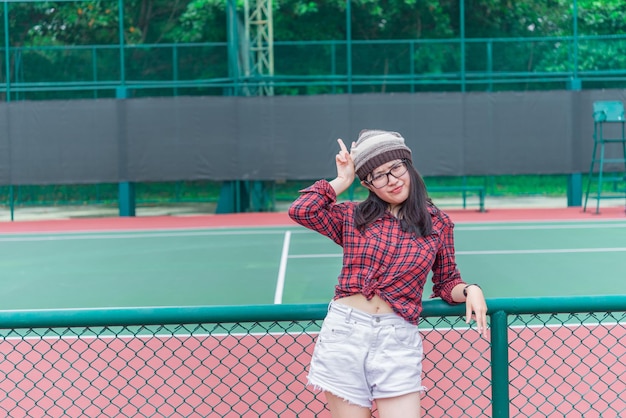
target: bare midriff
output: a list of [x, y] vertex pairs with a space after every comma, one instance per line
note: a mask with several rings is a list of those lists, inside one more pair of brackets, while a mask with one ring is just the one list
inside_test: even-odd
[[355, 294], [336, 300], [336, 303], [340, 303], [370, 314], [381, 314], [392, 313], [394, 312], [390, 305], [377, 295], [374, 295], [369, 301], [363, 294]]

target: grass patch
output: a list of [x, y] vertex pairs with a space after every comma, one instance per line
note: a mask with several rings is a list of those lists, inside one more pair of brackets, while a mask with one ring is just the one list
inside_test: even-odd
[[[12, 197], [15, 206], [95, 205], [118, 205], [118, 184], [107, 184], [73, 185], [38, 185], [0, 186], [0, 204], [9, 206]], [[567, 175], [511, 175], [505, 176], [428, 177], [424, 178], [427, 186], [455, 186], [464, 185], [485, 187], [486, 196], [504, 197], [509, 196], [546, 196], [559, 197], [567, 195]], [[166, 204], [204, 202], [219, 202], [222, 183], [213, 181], [179, 181], [177, 182], [152, 182], [135, 184], [135, 198], [137, 204]], [[263, 182], [264, 189], [276, 201], [290, 201], [298, 197], [298, 191], [312, 184], [316, 180], [300, 181]], [[367, 190], [356, 181], [344, 197], [355, 200], [363, 200], [367, 195]], [[624, 191], [624, 182], [619, 183], [606, 183], [603, 187], [603, 192]], [[438, 192], [432, 194], [437, 197], [458, 196], [458, 192]], [[583, 193], [587, 185], [586, 175], [583, 179]], [[595, 183], [590, 190], [595, 193]], [[253, 182], [243, 182], [248, 185]]]

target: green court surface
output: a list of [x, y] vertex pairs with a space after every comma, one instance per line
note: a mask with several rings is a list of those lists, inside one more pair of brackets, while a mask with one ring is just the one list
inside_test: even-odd
[[[341, 248], [319, 234], [294, 225], [290, 227], [195, 229], [140, 231], [0, 234], [0, 256], [2, 310], [26, 309], [156, 306], [239, 305], [285, 303], [324, 303], [330, 300], [341, 262]], [[626, 220], [594, 221], [491, 223], [457, 223], [455, 231], [458, 264], [465, 281], [481, 283], [487, 298], [516, 297], [623, 294], [626, 284]], [[426, 299], [430, 294], [430, 283], [424, 293]]]

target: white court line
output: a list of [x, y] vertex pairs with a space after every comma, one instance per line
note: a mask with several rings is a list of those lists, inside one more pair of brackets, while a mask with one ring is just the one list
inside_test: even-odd
[[461, 255], [479, 255], [486, 254], [484, 255], [519, 254], [541, 254], [552, 253], [550, 254], [559, 253], [587, 253], [610, 252], [626, 252], [626, 247], [618, 247], [616, 248], [588, 248], [566, 249], [543, 249], [521, 250], [499, 250], [457, 251], [456, 254]]
[[206, 236], [243, 235], [275, 235], [284, 233], [280, 230], [269, 230], [267, 231], [201, 231], [148, 233], [100, 234], [55, 235], [39, 236], [9, 237], [0, 237], [0, 242], [26, 242], [49, 241], [80, 240], [118, 239], [152, 238], [157, 237], [183, 237]]
[[[501, 255], [524, 254], [535, 254], [558, 253], [587, 253], [610, 252], [626, 252], [626, 247], [618, 247], [616, 248], [590, 248], [568, 249], [541, 249], [519, 250], [488, 250], [466, 251], [456, 251], [455, 255]], [[314, 254], [292, 255], [287, 256], [290, 258], [298, 258], [302, 259], [309, 258], [335, 258], [342, 257], [342, 253], [334, 253], [330, 254]]]
[[274, 304], [282, 304], [282, 300], [285, 280], [285, 275], [286, 271], [287, 261], [289, 257], [289, 247], [290, 243], [291, 231], [286, 231], [285, 233], [282, 251], [279, 270], [277, 281], [275, 294], [274, 299]]
[[455, 227], [455, 231], [465, 231], [506, 230], [541, 230], [564, 229], [587, 229], [626, 228], [626, 223], [612, 223], [602, 224], [590, 223], [588, 224], [573, 224], [553, 225], [549, 224], [545, 225], [487, 225], [479, 226], [459, 225]]

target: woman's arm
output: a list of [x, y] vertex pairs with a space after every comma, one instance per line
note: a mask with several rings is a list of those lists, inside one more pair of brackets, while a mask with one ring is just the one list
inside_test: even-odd
[[487, 307], [485, 299], [481, 288], [475, 284], [468, 284], [463, 281], [457, 267], [455, 260], [455, 251], [453, 229], [453, 222], [444, 214], [442, 220], [444, 225], [441, 231], [442, 244], [437, 254], [435, 263], [433, 267], [433, 297], [440, 297], [448, 303], [466, 303], [466, 321], [468, 325], [473, 318], [476, 322], [478, 331], [487, 337], [487, 323], [486, 319]]
[[342, 234], [345, 211], [344, 205], [336, 204], [336, 197], [350, 187], [355, 178], [354, 163], [342, 140], [338, 139], [340, 150], [336, 156], [337, 177], [329, 182], [322, 180], [317, 182], [312, 186], [302, 190], [300, 195], [289, 208], [289, 216], [298, 223], [308, 228], [316, 231], [330, 238], [339, 245], [343, 244], [343, 238]]

